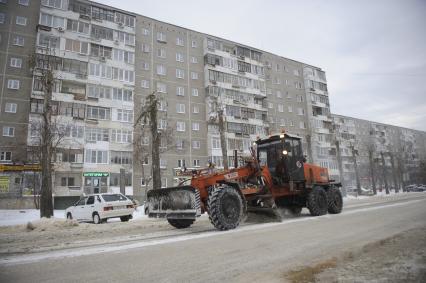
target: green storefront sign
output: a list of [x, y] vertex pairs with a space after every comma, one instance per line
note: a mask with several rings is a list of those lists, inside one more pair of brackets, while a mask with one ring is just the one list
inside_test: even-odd
[[87, 172], [83, 173], [83, 176], [86, 177], [108, 177], [109, 175], [109, 173], [105, 172]]

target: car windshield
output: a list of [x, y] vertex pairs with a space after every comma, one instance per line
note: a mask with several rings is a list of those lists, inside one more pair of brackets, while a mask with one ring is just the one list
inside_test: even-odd
[[102, 198], [106, 201], [104, 202], [120, 201], [124, 201], [128, 200], [127, 198], [120, 194], [110, 194], [106, 195], [102, 195]]

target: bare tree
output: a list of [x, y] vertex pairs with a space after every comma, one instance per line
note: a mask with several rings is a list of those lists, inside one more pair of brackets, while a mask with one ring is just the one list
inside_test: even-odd
[[224, 109], [224, 105], [219, 101], [220, 95], [219, 93], [217, 97], [211, 96], [209, 98], [210, 111], [209, 115], [210, 115], [209, 123], [218, 127], [219, 134], [221, 147], [222, 159], [224, 170], [229, 170], [228, 159], [227, 146], [225, 134], [225, 126]]
[[[174, 132], [172, 128], [168, 126], [161, 125], [160, 130], [158, 126], [158, 113], [161, 99], [155, 90], [145, 98], [143, 106], [140, 113], [135, 121], [134, 126], [139, 131], [139, 135], [135, 136], [134, 147], [136, 160], [141, 163], [142, 176], [145, 180], [146, 187], [152, 180], [153, 188], [156, 189], [161, 188], [160, 154], [161, 154], [176, 147], [176, 142]], [[151, 175], [147, 177], [146, 176], [143, 164], [150, 154], [152, 158]], [[147, 136], [151, 137], [151, 143], [143, 143], [143, 136]]]
[[386, 175], [386, 166], [385, 162], [384, 153], [382, 152], [380, 152], [382, 165], [382, 175], [383, 181], [385, 188], [386, 194], [389, 194], [389, 189], [387, 180]]
[[350, 146], [352, 154], [353, 162], [355, 173], [356, 179], [357, 193], [360, 194], [362, 193], [361, 189], [359, 173], [358, 168], [357, 160], [356, 156], [358, 155], [358, 150], [356, 150], [354, 145], [352, 143]]
[[50, 218], [53, 214], [52, 188], [53, 184], [52, 180], [54, 156], [55, 150], [62, 140], [66, 132], [66, 126], [62, 125], [57, 118], [53, 119], [55, 105], [52, 100], [52, 95], [56, 80], [55, 71], [57, 67], [57, 63], [54, 49], [48, 48], [39, 49], [37, 53], [35, 52], [29, 56], [29, 63], [34, 72], [38, 77], [44, 94], [43, 107], [41, 113], [41, 120], [33, 122], [31, 126], [33, 131], [37, 131], [39, 139], [36, 142], [36, 147], [38, 147], [38, 156], [41, 167], [41, 185], [40, 208], [40, 217], [45, 217]]
[[371, 182], [373, 192], [375, 195], [377, 194], [376, 183], [375, 164], [373, 154], [374, 154], [374, 150], [372, 146], [368, 148], [369, 166]]

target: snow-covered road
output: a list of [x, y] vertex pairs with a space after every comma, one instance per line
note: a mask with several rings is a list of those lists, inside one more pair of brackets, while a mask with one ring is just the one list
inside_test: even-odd
[[[325, 256], [331, 256], [421, 225], [425, 225], [426, 213], [426, 194], [403, 194], [395, 196], [378, 197], [347, 202], [344, 212], [339, 215], [328, 215], [321, 217], [310, 217], [306, 214], [301, 217], [278, 222], [258, 224], [248, 223], [233, 231], [223, 232], [214, 231], [205, 217], [196, 222], [194, 226], [187, 230], [177, 230], [154, 221], [152, 227], [142, 226], [151, 220], [135, 220], [133, 225], [142, 225], [137, 230], [126, 230], [129, 226], [122, 223], [112, 223], [105, 225], [95, 225], [85, 224], [81, 227], [106, 227], [138, 234], [121, 234], [121, 241], [116, 241], [120, 234], [114, 234], [116, 238], [102, 238], [103, 233], [109, 233], [107, 228], [88, 234], [95, 238], [99, 235], [103, 242], [94, 242], [89, 246], [47, 251], [24, 255], [11, 255], [3, 254], [0, 258], [0, 273], [7, 274], [6, 281], [55, 281], [55, 274], [61, 274], [61, 281], [73, 281], [76, 269], [79, 274], [79, 280], [120, 281], [126, 282], [145, 281], [245, 281], [280, 281], [284, 270], [302, 264], [306, 264]], [[49, 271], [44, 270], [38, 261], [49, 263]], [[67, 237], [61, 234], [62, 241], [71, 241]], [[92, 266], [97, 266], [94, 278]], [[80, 232], [84, 234], [84, 229], [77, 227]], [[72, 234], [73, 228], [66, 231]], [[58, 239], [52, 239], [53, 242], [58, 243]], [[25, 245], [24, 237], [21, 243]]]

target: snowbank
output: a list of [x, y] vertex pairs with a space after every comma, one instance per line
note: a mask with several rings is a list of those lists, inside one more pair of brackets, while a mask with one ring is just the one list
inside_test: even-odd
[[[0, 226], [26, 225], [28, 222], [32, 222], [40, 220], [40, 211], [35, 209], [12, 210], [8, 210], [2, 209], [4, 210], [0, 210]], [[140, 219], [147, 218], [144, 213], [144, 206], [142, 205], [137, 208], [133, 214], [133, 219]], [[52, 219], [65, 219], [65, 210], [54, 210], [54, 215]], [[108, 222], [113, 222], [120, 221], [120, 219], [109, 219]]]
[[49, 218], [51, 219], [45, 218], [41, 218], [41, 219], [33, 221], [29, 221], [26, 226], [25, 226], [28, 231], [34, 231], [32, 230], [41, 231], [49, 231], [77, 226], [80, 224], [75, 220], [61, 219]]

